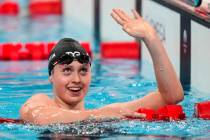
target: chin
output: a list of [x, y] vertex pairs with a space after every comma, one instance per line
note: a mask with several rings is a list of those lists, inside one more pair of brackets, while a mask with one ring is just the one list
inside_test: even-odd
[[67, 99], [64, 99], [65, 102], [70, 105], [75, 105], [79, 103], [84, 99], [80, 97], [71, 97]]

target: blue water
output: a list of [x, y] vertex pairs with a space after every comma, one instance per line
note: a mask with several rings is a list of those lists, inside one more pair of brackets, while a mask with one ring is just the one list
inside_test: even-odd
[[[180, 103], [182, 105], [187, 116], [187, 119], [183, 121], [167, 122], [126, 121], [106, 120], [102, 120], [97, 122], [92, 120], [65, 125], [58, 125], [41, 127], [28, 124], [24, 125], [10, 124], [0, 124], [0, 139], [52, 139], [73, 138], [89, 139], [93, 138], [110, 139], [181, 139], [189, 138], [190, 139], [210, 139], [210, 121], [199, 119], [193, 117], [195, 103], [210, 99], [210, 95], [205, 95], [192, 87], [191, 91], [185, 91], [185, 97], [184, 101]], [[101, 107], [110, 103], [130, 101], [141, 97], [145, 95], [149, 92], [155, 90], [157, 86], [154, 79], [147, 79], [141, 76], [139, 68], [139, 62], [132, 60], [106, 60], [94, 59], [92, 67], [93, 75], [91, 86], [86, 98], [85, 99], [85, 104], [86, 108], [91, 109]], [[52, 97], [52, 88], [48, 80], [47, 65], [47, 61], [10, 61], [0, 61], [0, 117], [9, 118], [19, 118], [19, 109], [24, 102], [31, 96], [37, 93], [44, 93]], [[82, 41], [93, 41], [92, 29], [84, 24], [78, 23], [77, 19], [73, 19], [51, 16], [53, 17], [46, 17], [31, 19], [28, 17], [0, 17], [0, 42], [9, 42], [13, 41], [18, 42], [43, 41], [52, 41], [57, 40], [63, 37], [72, 37]]]
[[[162, 139], [201, 138], [210, 138], [210, 121], [193, 118], [193, 109], [194, 103], [205, 100], [210, 99], [209, 97], [202, 97], [198, 91], [194, 90], [195, 91], [186, 92], [185, 99], [181, 104], [182, 105], [187, 116], [187, 119], [183, 121], [167, 122], [127, 121], [105, 120], [99, 122], [95, 122], [91, 120], [84, 122], [65, 125], [59, 125], [40, 127], [32, 125], [0, 124], [0, 138], [9, 139], [34, 139], [50, 137], [64, 137], [73, 138], [76, 136], [85, 136], [89, 138], [99, 138], [106, 139], [111, 138], [122, 139], [120, 138], [129, 139], [143, 138]], [[93, 77], [89, 92], [85, 99], [86, 105], [85, 103], [86, 108], [97, 108], [111, 103], [129, 101], [146, 95], [148, 92], [156, 89], [156, 83], [152, 80], [146, 79], [139, 74], [138, 65], [138, 61], [124, 60], [95, 60], [92, 67], [93, 73]], [[44, 93], [50, 96], [52, 96], [51, 86], [48, 80], [47, 67], [47, 61], [38, 61], [34, 62], [30, 61], [24, 61], [22, 62], [0, 62], [0, 116], [7, 118], [19, 118], [18, 111], [21, 105], [32, 95], [38, 93]]]

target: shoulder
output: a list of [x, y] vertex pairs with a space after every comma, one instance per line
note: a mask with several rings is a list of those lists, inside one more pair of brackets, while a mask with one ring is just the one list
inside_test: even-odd
[[51, 104], [53, 102], [52, 99], [50, 99], [47, 95], [43, 94], [39, 93], [41, 94], [36, 94], [31, 97], [25, 102], [23, 106], [30, 106], [30, 108], [32, 108], [38, 106], [43, 106]]
[[28, 101], [32, 101], [37, 100], [41, 101], [44, 100], [42, 101], [47, 100], [51, 100], [46, 94], [38, 93], [40, 94], [36, 94], [32, 96], [32, 97], [28, 99]]
[[41, 94], [36, 94], [29, 98], [25, 103], [26, 104], [42, 105], [45, 105], [46, 103], [46, 105], [50, 103], [51, 102], [53, 101], [46, 95], [44, 94], [39, 93]]
[[33, 110], [37, 108], [37, 107], [44, 106], [49, 106], [51, 104], [52, 106], [53, 102], [52, 99], [50, 99], [47, 95], [43, 94], [36, 94], [34, 95], [27, 100], [22, 106], [20, 109], [20, 116], [22, 119], [25, 115], [26, 117], [28, 113]]

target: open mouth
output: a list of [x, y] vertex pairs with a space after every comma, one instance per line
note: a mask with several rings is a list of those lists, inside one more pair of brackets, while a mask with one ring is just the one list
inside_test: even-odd
[[68, 90], [74, 95], [79, 95], [81, 90], [83, 89], [80, 87], [69, 87]]

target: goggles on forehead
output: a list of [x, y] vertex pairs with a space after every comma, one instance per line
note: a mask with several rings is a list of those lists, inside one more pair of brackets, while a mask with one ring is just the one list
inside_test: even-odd
[[57, 64], [69, 64], [73, 62], [75, 60], [77, 60], [79, 63], [84, 64], [88, 64], [88, 62], [91, 66], [91, 60], [89, 56], [90, 55], [84, 54], [80, 54], [82, 53], [75, 51], [77, 52], [66, 52], [65, 54], [58, 58], [58, 60], [53, 63], [53, 67], [54, 66]]

